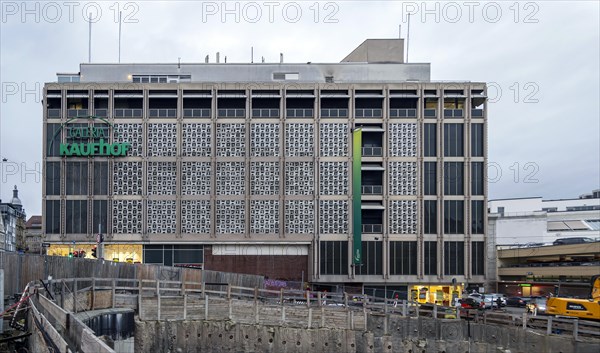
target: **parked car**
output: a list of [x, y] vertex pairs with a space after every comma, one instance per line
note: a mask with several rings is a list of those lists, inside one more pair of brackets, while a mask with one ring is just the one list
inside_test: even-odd
[[476, 292], [473, 292], [469, 294], [468, 297], [476, 298], [482, 300], [484, 295]]
[[485, 309], [491, 309], [498, 308], [498, 304], [495, 297], [491, 295], [485, 295], [483, 300]]
[[576, 244], [591, 243], [595, 241], [591, 238], [585, 237], [571, 237], [569, 238], [562, 238], [558, 239], [553, 242], [553, 245], [557, 245]]
[[502, 299], [501, 300], [501, 305], [502, 307], [506, 306], [506, 301], [507, 297], [505, 294], [495, 293], [490, 293], [489, 295], [493, 297], [493, 300], [497, 301], [498, 298]]
[[506, 301], [506, 306], [515, 307], [525, 307], [526, 305], [526, 301], [521, 297], [508, 297]]
[[466, 298], [460, 299], [460, 303], [462, 308], [467, 309], [484, 309], [485, 305], [483, 301], [472, 297], [470, 297]]
[[531, 298], [531, 300], [526, 304], [527, 312], [535, 315], [540, 314], [545, 314], [546, 312], [546, 308], [547, 298], [541, 297], [537, 297], [539, 298]]

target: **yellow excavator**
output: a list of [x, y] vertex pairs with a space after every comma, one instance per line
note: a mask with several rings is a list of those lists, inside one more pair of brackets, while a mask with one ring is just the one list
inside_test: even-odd
[[600, 275], [594, 275], [591, 279], [591, 290], [590, 299], [583, 299], [563, 298], [557, 297], [549, 298], [547, 302], [547, 308], [546, 313], [552, 315], [575, 317], [590, 320], [600, 320]]

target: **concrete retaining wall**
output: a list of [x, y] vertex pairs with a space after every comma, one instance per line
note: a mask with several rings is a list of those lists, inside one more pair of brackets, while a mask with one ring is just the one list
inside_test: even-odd
[[[471, 324], [462, 320], [437, 320], [429, 318], [390, 318], [387, 329], [390, 334], [384, 335], [385, 321], [383, 317], [371, 316], [368, 323], [369, 331], [326, 328], [305, 329], [281, 326], [270, 326], [234, 323], [230, 321], [136, 321], [135, 338], [135, 352], [196, 352], [201, 351], [222, 352], [365, 352], [435, 353], [448, 352], [480, 352], [491, 353], [504, 352], [507, 348], [510, 352], [583, 353], [597, 353], [598, 342], [576, 342], [568, 338], [557, 336], [547, 336], [523, 330], [518, 327], [503, 327], [491, 325]], [[469, 343], [469, 332], [472, 338]]]

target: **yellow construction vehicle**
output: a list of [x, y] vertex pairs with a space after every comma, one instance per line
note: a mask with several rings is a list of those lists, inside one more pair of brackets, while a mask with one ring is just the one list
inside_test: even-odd
[[587, 299], [562, 298], [558, 297], [549, 298], [547, 302], [547, 309], [546, 313], [552, 315], [575, 317], [590, 320], [600, 320], [600, 275], [596, 275], [591, 277], [591, 289], [590, 298], [586, 300]]

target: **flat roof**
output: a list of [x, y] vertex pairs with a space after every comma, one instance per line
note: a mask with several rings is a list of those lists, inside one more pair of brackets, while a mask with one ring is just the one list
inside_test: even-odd
[[497, 201], [514, 200], [534, 199], [540, 199], [543, 197], [539, 196], [535, 196], [537, 197], [526, 197], [510, 198], [492, 199], [488, 200], [488, 202]]

